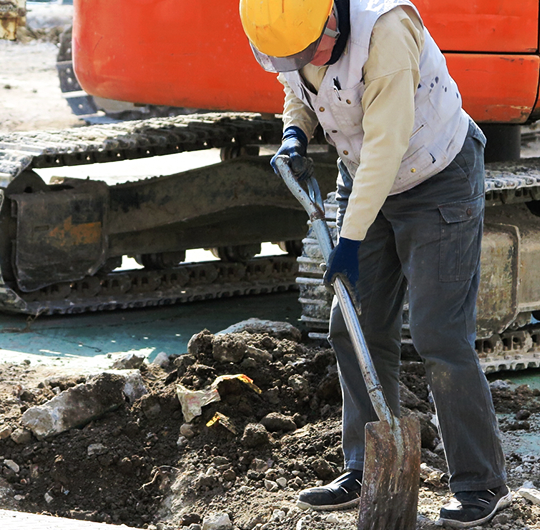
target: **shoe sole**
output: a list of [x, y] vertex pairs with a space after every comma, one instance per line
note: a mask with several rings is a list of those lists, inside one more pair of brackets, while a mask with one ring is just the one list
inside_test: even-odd
[[501, 510], [507, 507], [511, 504], [513, 495], [510, 491], [509, 493], [500, 499], [495, 507], [492, 512], [485, 517], [474, 521], [465, 522], [449, 519], [440, 518], [439, 521], [445, 526], [455, 528], [466, 528], [481, 525], [487, 522], [495, 515], [497, 511]]
[[345, 503], [340, 504], [336, 505], [312, 505], [298, 500], [295, 505], [302, 510], [310, 510], [308, 509], [319, 511], [328, 511], [345, 510], [357, 506], [360, 502], [360, 497], [352, 500]]

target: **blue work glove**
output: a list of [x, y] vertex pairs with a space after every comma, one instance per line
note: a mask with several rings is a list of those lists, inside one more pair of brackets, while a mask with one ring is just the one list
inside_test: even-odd
[[299, 127], [293, 126], [289, 126], [284, 132], [281, 146], [270, 162], [275, 172], [280, 175], [276, 165], [276, 158], [281, 155], [289, 156], [289, 160], [288, 164], [293, 174], [297, 180], [304, 180], [313, 175], [313, 164], [306, 157], [308, 140], [304, 132]]
[[332, 290], [332, 285], [337, 275], [343, 280], [352, 296], [354, 302], [359, 310], [359, 301], [356, 287], [359, 280], [359, 261], [358, 252], [362, 241], [358, 241], [340, 237], [338, 243], [331, 253], [329, 257], [324, 276], [324, 283], [326, 288]]

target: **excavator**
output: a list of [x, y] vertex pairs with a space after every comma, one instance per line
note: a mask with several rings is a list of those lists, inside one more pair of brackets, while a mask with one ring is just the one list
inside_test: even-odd
[[[264, 72], [254, 59], [239, 20], [237, 0], [206, 0], [202, 2], [177, 2], [173, 0], [75, 0], [70, 60], [58, 64], [62, 89], [84, 117], [88, 95], [107, 101], [123, 101], [138, 107], [205, 109], [206, 112], [108, 123], [60, 131], [17, 133], [0, 135], [0, 310], [33, 314], [59, 314], [176, 303], [185, 301], [299, 288], [303, 321], [314, 337], [323, 336], [328, 324], [329, 297], [322, 285], [320, 253], [311, 232], [306, 237], [306, 216], [269, 165], [269, 157], [260, 150], [281, 143], [283, 91], [275, 75]], [[489, 138], [486, 153], [486, 211], [482, 258], [482, 280], [478, 299], [477, 348], [485, 372], [540, 367], [540, 217], [540, 159], [519, 156], [523, 130], [534, 135], [534, 122], [540, 118], [539, 0], [415, 1], [426, 25], [444, 53], [452, 76], [460, 87], [464, 107]], [[95, 179], [53, 178], [48, 184], [37, 174], [39, 169], [137, 159], [219, 147], [222, 162], [201, 168], [113, 185]], [[326, 201], [326, 218], [335, 225], [335, 202], [336, 153], [316, 134], [309, 151]], [[3, 36], [9, 38], [24, 15], [20, 0], [0, 0]], [[194, 248], [211, 248], [219, 260], [205, 263], [185, 263], [185, 251]], [[287, 255], [257, 258], [261, 242], [278, 242]], [[118, 270], [123, 256], [136, 256], [143, 269]], [[411, 346], [405, 307], [403, 347]]]

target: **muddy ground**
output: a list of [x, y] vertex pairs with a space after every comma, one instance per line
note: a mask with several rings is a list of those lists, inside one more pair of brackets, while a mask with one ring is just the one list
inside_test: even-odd
[[[19, 430], [21, 414], [28, 408], [45, 402], [64, 389], [85, 382], [89, 376], [51, 376], [31, 365], [0, 365], [0, 438], [0, 459], [3, 463], [0, 485], [0, 507], [143, 528], [197, 528], [213, 514], [227, 514], [234, 529], [355, 529], [355, 510], [339, 513], [302, 511], [294, 506], [298, 490], [329, 481], [341, 473], [340, 425], [341, 399], [333, 351], [319, 344], [276, 338], [268, 334], [239, 334], [216, 336], [203, 331], [190, 343], [190, 353], [172, 358], [167, 368], [144, 364], [140, 370], [150, 392], [131, 405], [127, 403], [101, 418], [58, 435], [41, 440]], [[432, 421], [433, 414], [422, 363], [404, 362], [402, 372], [402, 414], [415, 414], [422, 424], [422, 460], [426, 467], [422, 474], [419, 509], [422, 519], [420, 528], [433, 528], [440, 506], [449, 499], [443, 449]], [[540, 391], [497, 382], [491, 385], [497, 412], [506, 414], [501, 425], [507, 448], [520, 435], [540, 433]], [[223, 374], [243, 374], [252, 379], [256, 388], [237, 379], [222, 382], [217, 388], [222, 400], [202, 407], [202, 414], [186, 423], [177, 393], [178, 384], [190, 390], [204, 390]], [[540, 528], [540, 508], [516, 494], [512, 506], [483, 528], [511, 530]], [[522, 454], [518, 445], [507, 453], [510, 488], [514, 491], [530, 480], [539, 488], [540, 460], [538, 453]]]

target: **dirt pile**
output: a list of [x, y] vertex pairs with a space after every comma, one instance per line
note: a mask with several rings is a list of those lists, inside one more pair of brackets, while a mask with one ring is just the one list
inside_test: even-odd
[[[213, 516], [218, 527], [240, 529], [312, 529], [355, 528], [355, 510], [342, 513], [309, 513], [298, 510], [294, 504], [298, 490], [326, 482], [340, 474], [343, 465], [340, 444], [341, 397], [334, 355], [328, 347], [299, 342], [297, 337], [277, 338], [267, 333], [214, 335], [204, 330], [191, 340], [188, 354], [172, 358], [168, 368], [144, 364], [140, 371], [149, 392], [132, 404], [127, 403], [80, 428], [40, 441], [19, 426], [21, 414], [30, 407], [41, 404], [66, 389], [88, 381], [84, 376], [39, 378], [33, 367], [0, 365], [0, 466], [0, 506], [73, 518], [162, 529], [186, 527], [195, 530], [208, 527]], [[433, 414], [422, 364], [414, 362], [404, 363], [402, 373], [402, 413], [418, 415], [422, 425], [423, 467], [419, 512], [424, 516], [419, 527], [430, 529], [441, 505], [448, 499], [443, 450], [431, 420]], [[513, 434], [538, 430], [540, 405], [538, 394], [525, 387], [495, 386], [494, 395], [498, 410], [507, 414], [502, 426]], [[540, 508], [519, 497], [512, 506], [487, 527], [508, 530], [539, 528]], [[540, 474], [540, 459], [516, 451], [508, 454], [511, 489], [518, 489], [525, 481], [537, 481]], [[188, 403], [193, 411], [205, 401], [209, 401], [188, 424], [185, 419]], [[179, 392], [183, 396], [184, 410], [179, 399]]]

